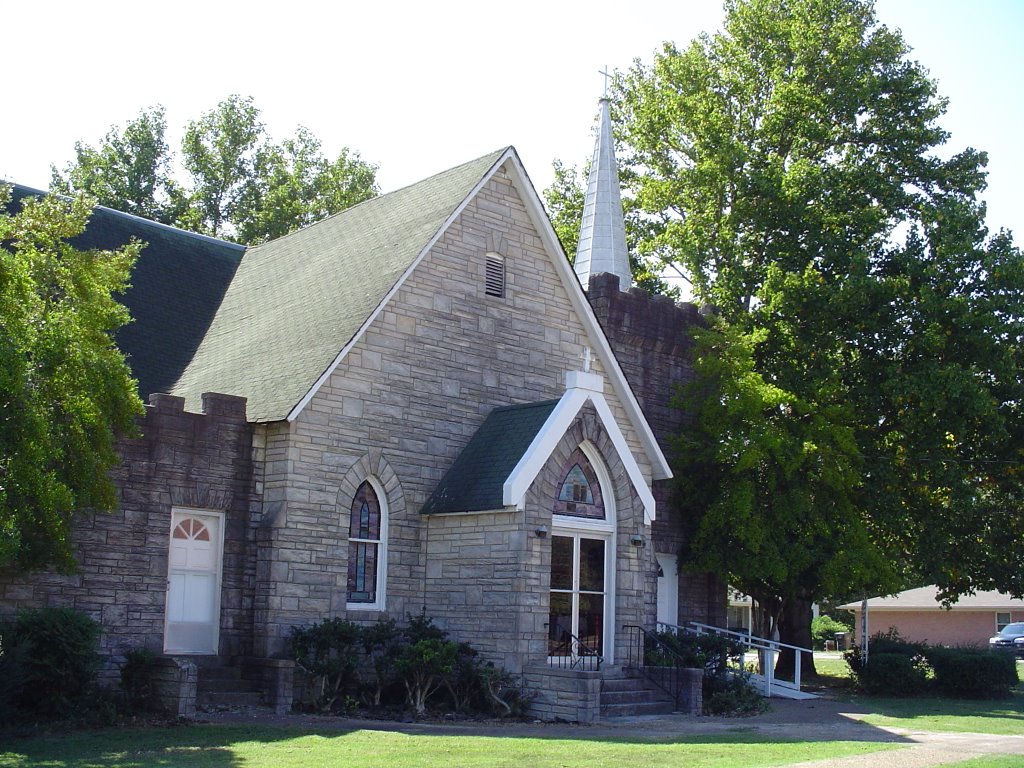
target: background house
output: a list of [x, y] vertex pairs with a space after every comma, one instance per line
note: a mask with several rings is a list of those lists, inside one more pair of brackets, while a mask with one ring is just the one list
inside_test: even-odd
[[[1003, 593], [992, 591], [981, 591], [963, 597], [949, 609], [943, 607], [937, 599], [937, 586], [928, 586], [902, 592], [889, 597], [876, 597], [868, 600], [868, 636], [894, 628], [904, 638], [915, 641], [925, 641], [931, 644], [951, 646], [966, 645], [985, 645], [990, 637], [1009, 623], [1024, 620], [1024, 600], [1014, 599]], [[839, 607], [854, 612], [856, 643], [862, 643], [862, 602], [852, 602]]]

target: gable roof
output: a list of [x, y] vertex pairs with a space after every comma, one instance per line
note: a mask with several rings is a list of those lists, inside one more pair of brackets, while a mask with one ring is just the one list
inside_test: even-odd
[[421, 509], [421, 514], [433, 514], [498, 510], [504, 508], [503, 485], [547, 421], [559, 400], [551, 400], [496, 408], [486, 418]]
[[645, 524], [651, 524], [655, 518], [655, 499], [603, 395], [604, 378], [593, 373], [571, 371], [566, 374], [566, 390], [561, 399], [495, 409], [476, 432], [422, 509], [422, 514], [487, 511], [509, 508], [525, 509], [526, 493], [585, 404], [591, 403], [643, 506]]
[[[169, 392], [192, 358], [212, 321], [245, 250], [243, 246], [174, 228], [101, 206], [95, 206], [84, 233], [70, 241], [76, 248], [112, 250], [125, 246], [134, 238], [146, 243], [133, 269], [130, 289], [118, 298], [129, 310], [133, 321], [116, 331], [115, 341], [128, 360], [132, 373], [139, 381], [139, 394], [145, 400], [154, 392]], [[12, 188], [12, 207], [16, 209], [24, 197], [48, 195], [43, 191], [15, 184]]]
[[246, 397], [249, 420], [271, 421], [287, 419], [338, 363], [340, 349], [345, 351], [458, 209], [506, 150], [500, 150], [386, 195], [373, 198], [311, 226], [247, 251], [205, 339], [172, 392], [185, 397], [188, 408], [197, 409], [202, 392], [217, 391]]
[[507, 147], [399, 190], [362, 203], [303, 230], [246, 251], [212, 326], [172, 393], [185, 397], [188, 408], [199, 409], [201, 392], [216, 391], [247, 397], [247, 416], [254, 421], [295, 420], [370, 325], [460, 213], [499, 169], [503, 169], [519, 194], [572, 307], [579, 318], [648, 457], [654, 480], [671, 477], [671, 470], [559, 242], [542, 203], [514, 148]]

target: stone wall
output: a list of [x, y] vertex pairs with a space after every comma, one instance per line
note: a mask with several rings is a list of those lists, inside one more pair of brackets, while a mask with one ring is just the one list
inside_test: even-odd
[[543, 664], [529, 666], [523, 673], [523, 685], [528, 695], [534, 696], [529, 711], [531, 715], [545, 721], [563, 721], [593, 724], [600, 719], [601, 672], [587, 672], [559, 669]]
[[[693, 379], [691, 329], [703, 322], [697, 306], [690, 303], [674, 303], [669, 297], [652, 295], [638, 288], [620, 292], [618, 276], [606, 273], [591, 275], [587, 295], [592, 307], [662, 449], [672, 464], [671, 438], [686, 428], [688, 417], [683, 411], [673, 406], [672, 401], [680, 386]], [[681, 574], [679, 589], [679, 621], [693, 620], [725, 626], [726, 612], [725, 584], [709, 574]], [[672, 479], [654, 482], [653, 490], [658, 511], [652, 534], [657, 553], [676, 554], [684, 542], [684, 532], [672, 504]]]
[[118, 447], [123, 462], [111, 473], [119, 489], [119, 508], [111, 514], [81, 514], [74, 522], [72, 535], [79, 571], [72, 575], [43, 572], [13, 577], [0, 576], [0, 613], [11, 613], [23, 607], [69, 606], [87, 614], [102, 624], [101, 651], [107, 659], [103, 675], [116, 681], [116, 669], [128, 649], [144, 647], [161, 654], [163, 648], [164, 618], [168, 573], [168, 554], [172, 506], [224, 512], [225, 518], [220, 644], [221, 655], [251, 655], [253, 581], [255, 577], [250, 509], [254, 504], [250, 458], [251, 432], [245, 418], [245, 399], [215, 394], [203, 394], [204, 414], [185, 413], [183, 399], [155, 393], [140, 422], [141, 437], [121, 441]]

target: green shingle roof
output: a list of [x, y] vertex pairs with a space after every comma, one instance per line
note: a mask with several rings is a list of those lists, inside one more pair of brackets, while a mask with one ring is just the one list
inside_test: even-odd
[[271, 242], [247, 250], [205, 338], [172, 393], [186, 397], [188, 409], [199, 409], [201, 392], [219, 392], [248, 397], [247, 416], [252, 421], [283, 420], [306, 395], [448, 219], [506, 150], [500, 150], [399, 190], [362, 203], [314, 225]]
[[431, 514], [495, 510], [503, 508], [503, 486], [553, 411], [559, 400], [551, 400], [498, 408], [490, 413], [429, 498], [421, 510], [421, 514]]
[[[97, 206], [93, 211], [85, 232], [71, 241], [77, 248], [112, 250], [128, 244], [133, 237], [146, 243], [132, 272], [130, 289], [118, 299], [129, 308], [133, 321], [119, 330], [115, 337], [117, 345], [126, 355], [133, 374], [138, 379], [140, 395], [144, 401], [153, 392], [169, 392], [192, 358], [211, 323], [245, 250], [243, 246], [180, 230], [107, 208]], [[12, 184], [12, 208], [27, 196], [42, 196], [47, 192]]]

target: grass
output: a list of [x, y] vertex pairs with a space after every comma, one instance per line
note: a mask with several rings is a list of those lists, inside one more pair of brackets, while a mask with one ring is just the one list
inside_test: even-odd
[[1022, 759], [1020, 755], [1006, 754], [1008, 755], [994, 755], [971, 759], [961, 762], [945, 764], [945, 768], [1020, 768]]
[[222, 768], [271, 766], [282, 768], [315, 765], [339, 765], [351, 768], [386, 766], [413, 768], [442, 765], [448, 768], [499, 768], [528, 765], [532, 768], [560, 768], [571, 765], [586, 765], [598, 768], [638, 763], [650, 768], [685, 765], [712, 768], [750, 768], [862, 754], [896, 748], [893, 744], [862, 742], [777, 742], [749, 733], [670, 740], [503, 737], [452, 735], [416, 735], [372, 730], [334, 731], [318, 734], [296, 729], [247, 726], [202, 725], [138, 730], [111, 730], [75, 733], [61, 737], [23, 739], [0, 747], [0, 766], [15, 768], [35, 766], [50, 768], [131, 768], [180, 766]]
[[940, 732], [968, 732], [998, 735], [1019, 735], [1024, 733], [1024, 690], [1019, 686], [1011, 698], [986, 701], [932, 698], [891, 699], [885, 698], [858, 698], [857, 703], [872, 713], [862, 717], [864, 722], [874, 725]]

